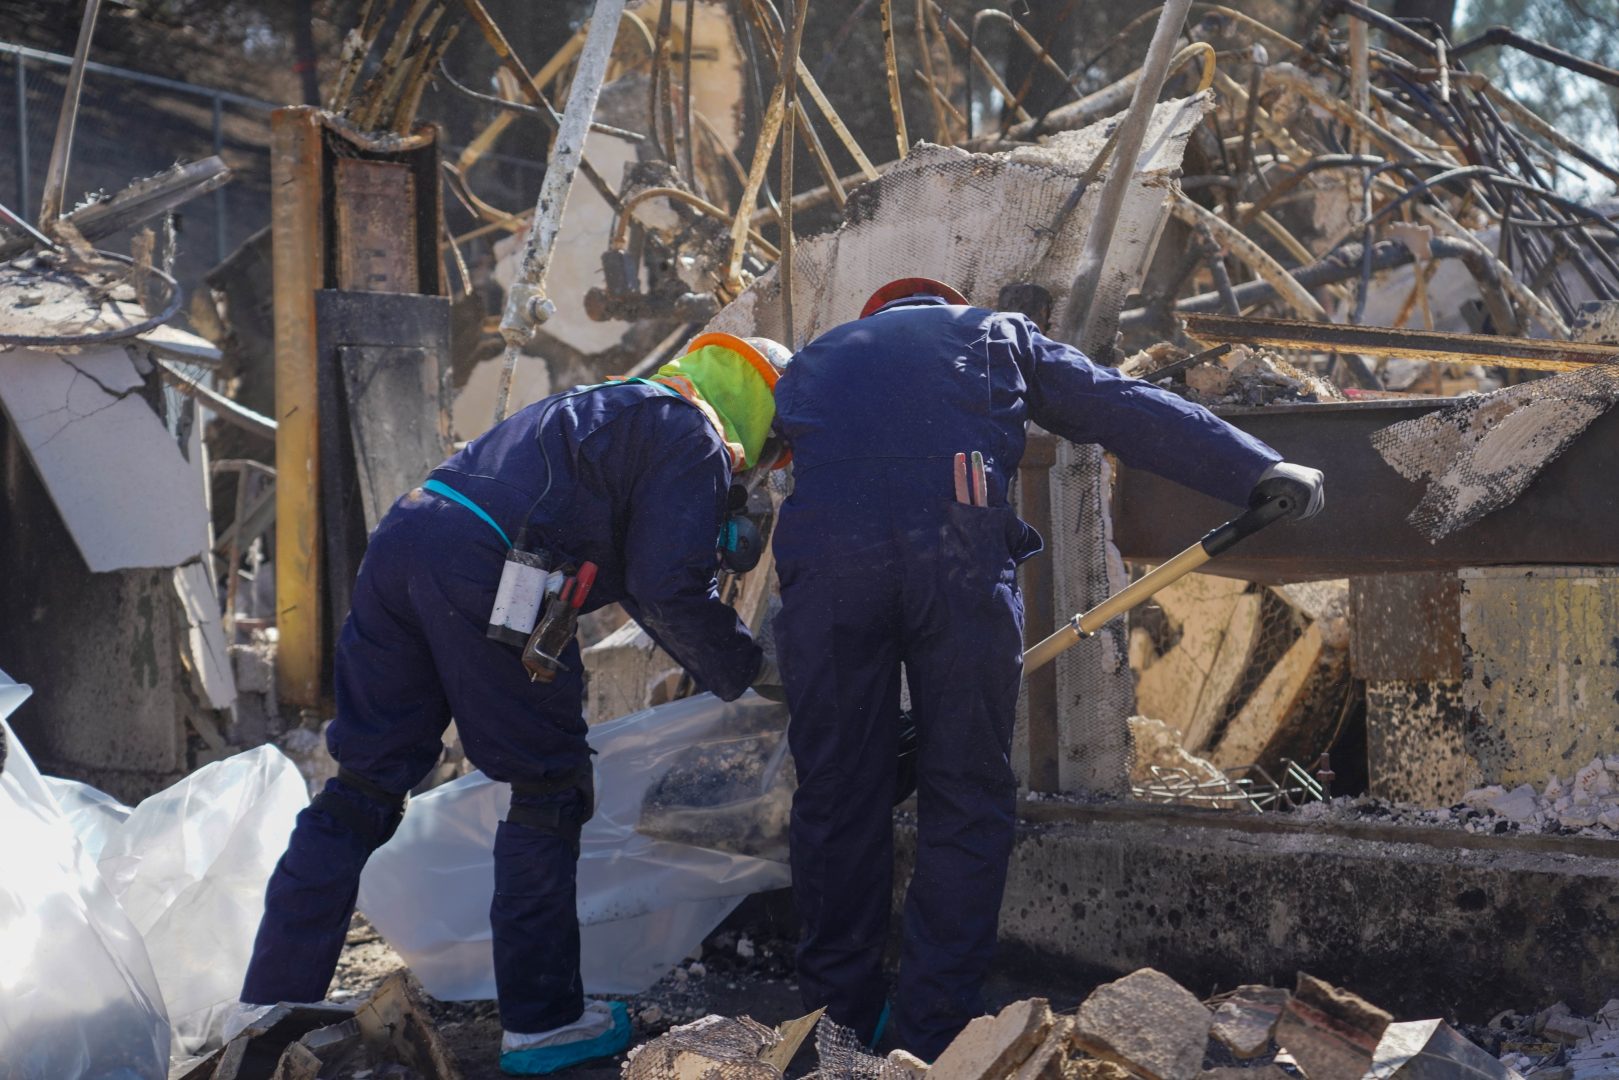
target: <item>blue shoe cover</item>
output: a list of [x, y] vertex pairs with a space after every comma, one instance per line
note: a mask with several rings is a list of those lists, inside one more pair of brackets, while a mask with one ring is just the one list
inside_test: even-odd
[[614, 1056], [628, 1049], [631, 1036], [631, 1025], [626, 1006], [622, 1001], [605, 1002], [612, 1014], [612, 1025], [608, 1030], [592, 1038], [558, 1045], [504, 1052], [500, 1056], [499, 1067], [505, 1074], [523, 1076], [548, 1075], [592, 1060]]

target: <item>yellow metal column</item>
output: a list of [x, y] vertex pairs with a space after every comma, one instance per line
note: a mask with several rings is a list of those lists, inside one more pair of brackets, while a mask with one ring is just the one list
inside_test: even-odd
[[280, 701], [315, 707], [320, 701], [324, 651], [319, 514], [318, 410], [315, 290], [323, 285], [322, 129], [314, 108], [296, 107], [277, 110], [272, 116], [272, 219], [274, 292], [277, 503], [276, 538], [277, 681]]

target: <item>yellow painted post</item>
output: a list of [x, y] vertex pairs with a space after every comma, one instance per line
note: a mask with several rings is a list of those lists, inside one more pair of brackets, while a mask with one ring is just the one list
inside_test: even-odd
[[322, 130], [316, 110], [303, 106], [279, 109], [272, 114], [272, 174], [271, 201], [274, 287], [276, 459], [276, 605], [278, 630], [277, 679], [280, 701], [312, 708], [320, 703], [324, 650], [319, 514], [318, 407], [315, 290], [324, 284], [321, 170]]

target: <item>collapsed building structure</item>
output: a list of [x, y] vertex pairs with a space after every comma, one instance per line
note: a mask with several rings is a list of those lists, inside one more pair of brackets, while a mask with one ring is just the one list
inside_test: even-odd
[[[1037, 114], [981, 47], [981, 24], [921, 0], [902, 48], [890, 0], [880, 2], [891, 143], [860, 142], [799, 55], [806, 8], [755, 0], [597, 0], [590, 21], [549, 58], [519, 57], [479, 1], [369, 2], [345, 40], [325, 106], [282, 109], [272, 120], [273, 206], [267, 233], [215, 272], [213, 343], [168, 326], [180, 299], [155, 238], [126, 263], [89, 246], [225, 181], [222, 163], [196, 163], [62, 215], [70, 120], [36, 229], [23, 206], [0, 225], [0, 377], [8, 514], [0, 654], [37, 694], [14, 723], [38, 762], [133, 802], [211, 760], [272, 740], [322, 776], [319, 725], [330, 709], [330, 651], [370, 528], [456, 444], [554, 388], [650, 370], [704, 326], [800, 343], [850, 317], [876, 284], [926, 267], [987, 307], [1012, 283], [1045, 288], [1054, 335], [1198, 400], [1331, 480], [1331, 507], [1313, 522], [1256, 536], [1030, 677], [1020, 704], [1016, 766], [1029, 798], [1002, 927], [1005, 941], [1114, 975], [1150, 964], [1196, 986], [1311, 970], [1400, 1009], [1480, 1016], [1503, 1003], [1565, 998], [1594, 1015], [1611, 990], [1619, 787], [1619, 551], [1604, 464], [1618, 454], [1619, 234], [1613, 206], [1568, 195], [1570, 176], [1615, 182], [1619, 170], [1468, 68], [1468, 54], [1504, 44], [1614, 87], [1619, 71], [1510, 35], [1458, 44], [1349, 0], [1334, 0], [1299, 41], [1228, 6], [1173, 1], [1102, 50], [1146, 59], [1100, 87], [1070, 77], [1014, 15], [1002, 15], [1014, 45], [1072, 89], [1071, 100]], [[1038, 433], [1022, 465], [1015, 502], [1050, 550], [1021, 569], [1029, 641], [1039, 640], [1228, 516], [1215, 502]], [[691, 682], [632, 622], [604, 615], [587, 628], [593, 726], [692, 694]], [[626, 808], [625, 834], [751, 860], [752, 888], [780, 886], [780, 811], [791, 777], [770, 769], [742, 828], [695, 834], [681, 804]], [[496, 207], [480, 196], [474, 167], [514, 123], [537, 121], [555, 134], [536, 207]], [[418, 119], [429, 85], [489, 104], [488, 122], [453, 157], [441, 130]], [[480, 820], [499, 795], [470, 785], [414, 807], [415, 839], [438, 844], [457, 805]], [[377, 925], [403, 951], [445, 949], [385, 902], [416, 887], [407, 875], [372, 887]], [[456, 34], [483, 39], [499, 60], [492, 87], [459, 84], [443, 61]], [[756, 631], [767, 623], [773, 588], [770, 558], [721, 589]], [[741, 896], [696, 886], [678, 896], [692, 927], [721, 920]], [[224, 351], [266, 341], [267, 354], [216, 381]], [[765, 525], [789, 488], [779, 477], [751, 496]], [[473, 958], [444, 996], [488, 992]], [[268, 287], [270, 328], [241, 300], [253, 280]], [[1437, 935], [1463, 911], [1503, 931]], [[924, 87], [925, 123], [905, 105], [904, 84]], [[984, 94], [1000, 105], [1002, 123], [981, 131]], [[434, 782], [464, 773], [452, 746]], [[495, 236], [482, 273], [466, 253]], [[210, 443], [254, 450], [210, 459]]]

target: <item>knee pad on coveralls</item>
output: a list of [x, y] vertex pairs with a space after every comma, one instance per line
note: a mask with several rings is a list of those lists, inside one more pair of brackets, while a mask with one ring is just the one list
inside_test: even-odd
[[[515, 782], [511, 784], [514, 801], [506, 816], [506, 821], [550, 835], [558, 836], [569, 842], [577, 859], [580, 849], [580, 841], [583, 825], [594, 815], [595, 803], [593, 769], [588, 761], [579, 767], [565, 772], [551, 774], [536, 782]], [[577, 801], [551, 798], [577, 791], [581, 799]], [[538, 805], [515, 801], [524, 797], [545, 800]]]
[[405, 797], [388, 792], [356, 773], [341, 767], [338, 774], [311, 802], [311, 806], [321, 810], [348, 828], [373, 851], [385, 844], [394, 834], [402, 819]]

